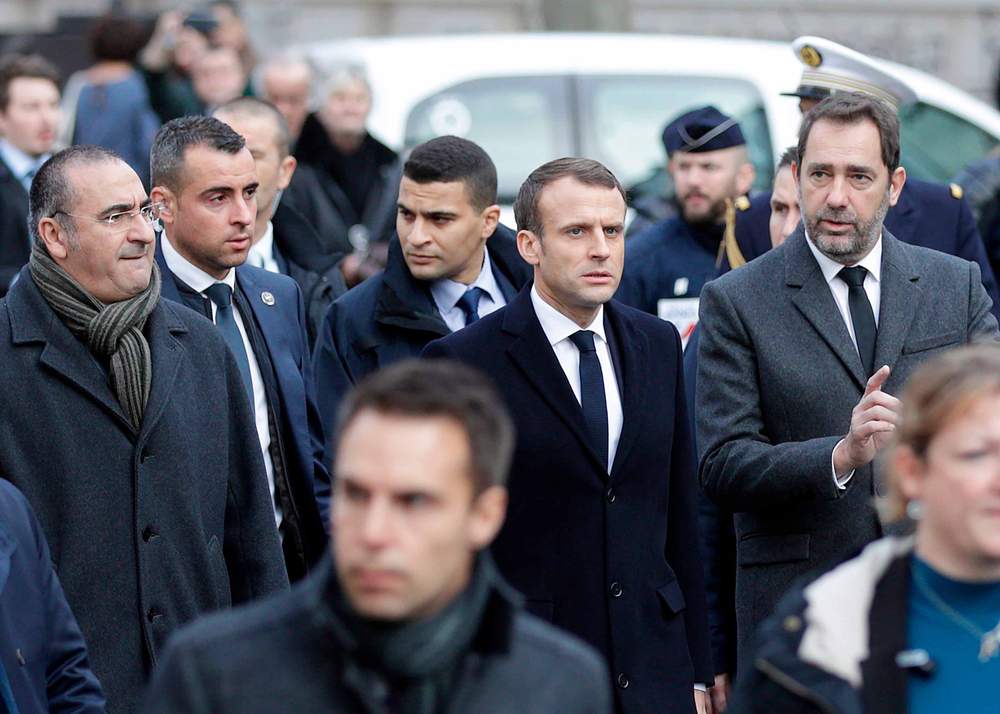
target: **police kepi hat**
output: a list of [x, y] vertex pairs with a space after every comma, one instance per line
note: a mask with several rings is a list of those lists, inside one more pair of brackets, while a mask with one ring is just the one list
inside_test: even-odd
[[820, 37], [804, 36], [795, 39], [792, 43], [792, 50], [799, 61], [804, 65], [801, 79], [796, 91], [781, 93], [786, 96], [821, 100], [835, 92], [862, 92], [887, 102], [896, 108], [916, 102], [918, 96], [907, 84], [889, 72], [886, 63], [866, 56], [850, 48]]
[[669, 156], [679, 151], [694, 153], [706, 152], [744, 145], [746, 141], [736, 119], [726, 116], [713, 106], [706, 106], [685, 113], [671, 121], [665, 128], [662, 135], [662, 141]]

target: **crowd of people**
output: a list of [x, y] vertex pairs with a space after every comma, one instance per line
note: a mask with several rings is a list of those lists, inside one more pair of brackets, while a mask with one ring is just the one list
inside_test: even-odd
[[235, 4], [219, 0], [194, 13], [164, 13], [150, 32], [129, 17], [101, 17], [92, 30], [94, 65], [66, 79], [37, 54], [0, 59], [0, 712], [299, 712], [444, 713], [992, 712], [1000, 675], [1000, 374], [997, 197], [990, 194], [990, 156], [967, 170], [976, 212], [961, 189], [908, 178], [901, 156], [898, 108], [912, 99], [908, 87], [863, 56], [815, 37], [794, 45], [804, 63], [797, 144], [781, 152], [770, 193], [748, 195], [755, 176], [739, 121], [708, 105], [666, 118], [662, 136], [674, 197], [648, 197], [644, 214], [609, 168], [587, 157], [545, 160], [524, 179], [514, 203], [515, 227], [502, 224], [494, 159], [468, 138], [441, 135], [398, 155], [366, 130], [372, 92], [362, 67], [346, 65], [320, 78], [303, 58], [281, 55], [258, 63]]

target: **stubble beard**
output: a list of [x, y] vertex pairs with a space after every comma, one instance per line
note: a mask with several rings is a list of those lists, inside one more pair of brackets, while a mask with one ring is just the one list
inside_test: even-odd
[[[868, 254], [881, 235], [883, 222], [889, 208], [889, 195], [887, 191], [872, 220], [865, 222], [859, 221], [858, 217], [850, 211], [821, 209], [806, 221], [808, 236], [820, 252], [838, 263], [845, 265], [854, 265]], [[824, 220], [853, 224], [853, 230], [846, 235], [831, 236], [821, 231], [819, 224]]]

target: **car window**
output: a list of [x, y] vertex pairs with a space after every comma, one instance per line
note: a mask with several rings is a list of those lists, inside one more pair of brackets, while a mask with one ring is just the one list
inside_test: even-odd
[[581, 124], [582, 153], [603, 162], [613, 170], [625, 186], [635, 187], [663, 169], [666, 159], [661, 140], [662, 129], [673, 118], [688, 110], [710, 104], [727, 114], [738, 118], [748, 143], [750, 158], [757, 170], [755, 188], [769, 189], [773, 178], [774, 154], [762, 98], [754, 85], [744, 80], [698, 77], [624, 75], [620, 76], [585, 76], [578, 78], [578, 101]]
[[476, 142], [489, 154], [498, 167], [498, 197], [501, 203], [511, 203], [523, 181], [534, 168], [551, 159], [573, 154], [572, 131], [569, 125], [567, 91], [568, 79], [564, 77], [507, 77], [476, 80], [456, 85], [425, 99], [414, 107], [407, 120], [405, 135], [406, 146], [411, 147], [437, 136], [453, 134]]
[[945, 182], [967, 165], [987, 155], [998, 144], [998, 139], [979, 127], [941, 108], [921, 102], [901, 109], [900, 120], [901, 161], [908, 173], [926, 180]]

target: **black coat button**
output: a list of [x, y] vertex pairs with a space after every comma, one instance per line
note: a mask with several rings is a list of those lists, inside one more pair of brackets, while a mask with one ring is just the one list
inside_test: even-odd
[[609, 504], [614, 503], [616, 499], [616, 495], [613, 488], [609, 488], [606, 492], [606, 499]]
[[148, 543], [159, 535], [157, 529], [151, 525], [147, 525], [142, 532], [142, 538], [144, 542]]
[[629, 680], [624, 673], [619, 673], [617, 676], [616, 681], [619, 687], [623, 689], [628, 688], [629, 684]]
[[610, 593], [612, 597], [617, 598], [621, 597], [623, 593], [623, 589], [619, 582], [613, 582], [610, 587]]

